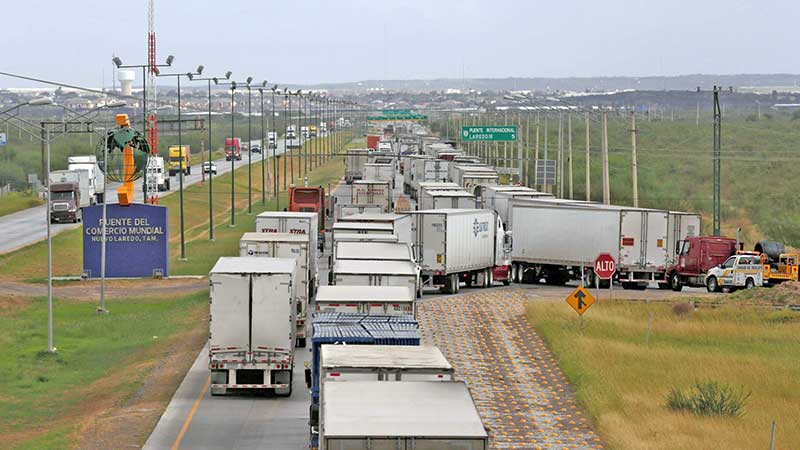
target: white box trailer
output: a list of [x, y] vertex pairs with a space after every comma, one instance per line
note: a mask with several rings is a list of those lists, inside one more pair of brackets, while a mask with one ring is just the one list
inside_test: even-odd
[[700, 236], [701, 232], [702, 219], [700, 214], [687, 212], [675, 211], [669, 211], [668, 232], [668, 240], [667, 244], [669, 265], [677, 263], [677, 257], [679, 252], [678, 243], [685, 240], [689, 237], [693, 237]]
[[411, 295], [406, 287], [398, 286], [364, 286], [331, 285], [327, 286], [321, 286], [315, 298], [315, 313], [333, 312], [396, 315], [411, 315], [416, 317], [415, 297]]
[[211, 395], [225, 394], [229, 389], [249, 389], [274, 390], [276, 395], [289, 396], [292, 390], [293, 354], [295, 343], [295, 333], [297, 264], [296, 259], [247, 257], [221, 257], [210, 271], [210, 299], [209, 365], [211, 380]]
[[430, 160], [434, 159], [425, 155], [409, 155], [402, 158], [403, 171], [403, 189], [405, 194], [413, 195], [412, 188], [415, 184], [420, 182], [417, 176], [417, 164], [424, 164], [425, 160]]
[[366, 213], [379, 213], [386, 212], [384, 206], [380, 205], [351, 205], [340, 203], [336, 203], [334, 210], [334, 221], [338, 221], [342, 218], [355, 214]]
[[95, 198], [93, 189], [93, 185], [90, 179], [90, 172], [85, 169], [78, 169], [76, 170], [59, 170], [50, 172], [49, 177], [49, 183], [77, 183], [80, 193], [80, 203], [78, 206], [81, 208], [95, 204]]
[[[319, 244], [319, 214], [315, 212], [297, 212], [275, 211], [266, 211], [256, 215], [256, 232], [265, 233], [286, 233], [306, 235], [313, 249], [317, 249]], [[313, 259], [313, 268], [316, 272], [317, 267], [316, 262], [316, 250], [314, 250]]]
[[481, 207], [495, 210], [503, 220], [508, 230], [513, 230], [513, 225], [511, 221], [511, 205], [514, 199], [527, 199], [554, 198], [553, 194], [536, 191], [530, 188], [522, 186], [481, 185]]
[[488, 435], [466, 384], [459, 381], [438, 382], [420, 381], [406, 381], [389, 383], [376, 381], [351, 381], [338, 383], [326, 383], [322, 386], [320, 410], [320, 450], [402, 449], [437, 450], [489, 450]]
[[352, 182], [350, 205], [378, 205], [382, 207], [384, 212], [389, 213], [393, 208], [392, 189], [390, 181], [374, 180], [360, 180]]
[[417, 295], [419, 290], [418, 270], [416, 264], [406, 261], [384, 261], [362, 260], [335, 260], [332, 269], [332, 280], [334, 285], [367, 286], [397, 286], [406, 287], [412, 296]]
[[406, 243], [370, 242], [357, 242], [337, 241], [334, 246], [332, 257], [335, 259], [378, 260], [383, 260], [414, 261], [413, 251], [410, 244]]
[[392, 227], [392, 233], [398, 236], [399, 242], [413, 244], [412, 227], [412, 216], [408, 213], [364, 213], [357, 214], [343, 218], [340, 222], [356, 222], [371, 223], [390, 224]]
[[581, 279], [580, 269], [583, 265], [589, 283], [593, 283], [592, 263], [600, 253], [610, 253], [616, 261], [619, 281], [627, 288], [644, 287], [651, 281], [663, 282], [667, 261], [667, 233], [668, 211], [639, 209], [597, 204], [560, 204], [556, 202], [520, 200], [515, 200], [512, 205], [512, 223], [523, 223], [528, 224], [524, 232], [515, 233], [512, 254], [513, 276], [516, 281], [537, 283], [542, 279], [551, 284], [563, 284], [572, 279]]
[[496, 173], [484, 172], [465, 172], [459, 180], [464, 189], [470, 192], [476, 193], [476, 195], [480, 193], [480, 188], [484, 185], [496, 185], [499, 181], [499, 177]]
[[432, 190], [463, 190], [463, 187], [453, 182], [446, 181], [444, 182], [422, 182], [418, 184], [416, 190], [411, 193], [411, 197], [415, 200], [419, 200], [419, 198], [425, 191]]
[[448, 293], [457, 293], [462, 280], [469, 286], [476, 284], [484, 286], [491, 286], [494, 280], [502, 281], [506, 284], [510, 283], [508, 258], [511, 242], [496, 211], [482, 209], [443, 209], [413, 212], [414, 221], [412, 229], [416, 260], [420, 266], [423, 285], [442, 289]]
[[368, 235], [394, 235], [394, 229], [392, 224], [384, 223], [360, 222], [338, 221], [332, 226], [333, 242], [337, 241], [341, 235], [361, 234]]
[[81, 156], [68, 156], [68, 170], [87, 170], [89, 173], [89, 177], [90, 191], [94, 193], [95, 203], [104, 203], [105, 180], [105, 176], [100, 169], [95, 155], [83, 155]]
[[[454, 381], [455, 370], [438, 348], [434, 346], [372, 345], [321, 345], [319, 384], [323, 385], [327, 382], [372, 381], [424, 381], [441, 382]], [[387, 289], [378, 287], [370, 289]]]
[[465, 172], [479, 172], [496, 173], [496, 169], [489, 165], [481, 163], [452, 162], [454, 163], [449, 165], [448, 180], [463, 186], [461, 179]]
[[423, 159], [416, 161], [414, 167], [415, 173], [411, 183], [411, 190], [412, 198], [416, 198], [419, 194], [419, 183], [428, 182], [448, 182], [448, 169], [450, 162], [442, 159]]
[[309, 304], [317, 289], [318, 283], [318, 276], [316, 265], [312, 263], [316, 250], [311, 247], [306, 235], [283, 233], [264, 233], [246, 232], [240, 240], [240, 256], [283, 258], [296, 259], [298, 264], [298, 276], [295, 281], [297, 294], [296, 309], [296, 345], [301, 348], [305, 347], [308, 335], [307, 330], [308, 310]]
[[439, 209], [474, 209], [478, 207], [475, 195], [463, 190], [427, 190], [422, 192], [417, 205], [418, 209], [422, 210]]
[[394, 174], [395, 176], [394, 164], [390, 163], [368, 163], [364, 165], [364, 179], [368, 180], [387, 181], [392, 188], [394, 187]]
[[348, 149], [345, 158], [345, 180], [347, 184], [351, 184], [355, 180], [363, 179], [363, 174], [364, 166], [367, 162], [369, 151], [369, 149]]

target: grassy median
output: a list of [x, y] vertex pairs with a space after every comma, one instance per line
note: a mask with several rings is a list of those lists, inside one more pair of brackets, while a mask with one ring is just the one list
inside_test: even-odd
[[[595, 305], [585, 313], [583, 335], [578, 333], [578, 315], [564, 301], [531, 301], [527, 309], [528, 318], [556, 355], [562, 368], [575, 389], [578, 398], [588, 409], [609, 447], [620, 450], [659, 449], [748, 449], [768, 447], [772, 420], [777, 422], [776, 448], [800, 448], [800, 393], [795, 385], [800, 376], [800, 313], [731, 306], [693, 310], [668, 305], [604, 301]], [[744, 415], [738, 418], [703, 416], [669, 410], [665, 399], [672, 388], [685, 390], [702, 381], [714, 381], [726, 384], [739, 391], [751, 394], [744, 406]], [[645, 342], [651, 312], [653, 318], [651, 336], [647, 348]]]
[[40, 199], [35, 195], [29, 192], [12, 192], [0, 197], [0, 216], [8, 215], [19, 211], [40, 205], [44, 203], [44, 201]]
[[[110, 407], [123, 405], [142, 389], [142, 383], [151, 368], [159, 363], [179, 341], [196, 341], [206, 333], [197, 329], [207, 315], [208, 293], [202, 292], [173, 298], [113, 299], [108, 301], [109, 315], [99, 315], [94, 312], [95, 302], [57, 299], [55, 303], [54, 342], [58, 350], [57, 354], [47, 353], [47, 299], [0, 299], [0, 344], [5, 349], [0, 364], [0, 434], [4, 436], [3, 448], [69, 448], [75, 445], [77, 435], [87, 429], [86, 416]], [[196, 356], [197, 347], [190, 354]]]

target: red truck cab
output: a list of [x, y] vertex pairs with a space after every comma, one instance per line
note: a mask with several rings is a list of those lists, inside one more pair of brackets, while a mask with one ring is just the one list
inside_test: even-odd
[[705, 275], [708, 270], [722, 263], [739, 249], [736, 239], [713, 236], [700, 236], [696, 237], [690, 237], [685, 240], [678, 242], [675, 263], [667, 271], [667, 277], [671, 290], [680, 291], [684, 286], [701, 287], [705, 286]]
[[238, 160], [242, 160], [241, 151], [241, 142], [240, 138], [225, 138], [225, 149], [226, 161], [230, 161], [233, 159]]
[[289, 190], [289, 203], [288, 210], [291, 212], [314, 212], [318, 213], [319, 233], [318, 245], [320, 249], [324, 248], [324, 233], [326, 212], [325, 205], [325, 189], [321, 186], [317, 187], [291, 187]]

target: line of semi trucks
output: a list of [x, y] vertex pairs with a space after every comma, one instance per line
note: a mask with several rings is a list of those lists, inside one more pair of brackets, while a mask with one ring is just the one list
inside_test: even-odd
[[[292, 187], [287, 210], [258, 214], [254, 231], [241, 236], [239, 256], [220, 258], [210, 272], [210, 304], [209, 365], [212, 396], [240, 390], [268, 390], [276, 396], [292, 395], [295, 349], [309, 347], [311, 361], [304, 371], [305, 386], [310, 392], [308, 429], [311, 448], [345, 450], [369, 448], [487, 449], [489, 439], [467, 385], [456, 380], [457, 373], [438, 348], [422, 345], [417, 315], [417, 299], [432, 289], [457, 294], [461, 285], [488, 287], [498, 282], [563, 284], [576, 279], [593, 284], [591, 265], [598, 253], [610, 252], [618, 263], [615, 280], [628, 289], [644, 289], [650, 284], [678, 290], [685, 286], [706, 286], [709, 290], [764, 285], [797, 278], [797, 258], [775, 243], [761, 241], [753, 252], [744, 252], [736, 239], [702, 235], [699, 214], [565, 200], [521, 186], [498, 185], [499, 176], [440, 141], [398, 150], [399, 138], [388, 144], [392, 151], [360, 150], [348, 152], [345, 161], [351, 187], [349, 197], [326, 196], [323, 187]], [[393, 187], [402, 174], [404, 193], [418, 201], [414, 210], [397, 210]], [[328, 248], [328, 280], [320, 278], [318, 262]], [[370, 170], [370, 164], [393, 166], [391, 178], [387, 166]]]

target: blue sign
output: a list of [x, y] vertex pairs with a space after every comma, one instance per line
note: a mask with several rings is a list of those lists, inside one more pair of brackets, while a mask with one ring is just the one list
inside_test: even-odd
[[6, 133], [0, 133], [0, 146], [5, 146], [7, 143], [7, 137]]
[[[108, 204], [106, 215], [106, 278], [168, 276], [168, 231], [167, 208], [162, 206], [139, 204], [132, 204], [124, 207], [117, 204]], [[103, 205], [96, 205], [83, 208], [83, 250], [84, 274], [90, 278], [101, 278], [102, 221]]]

